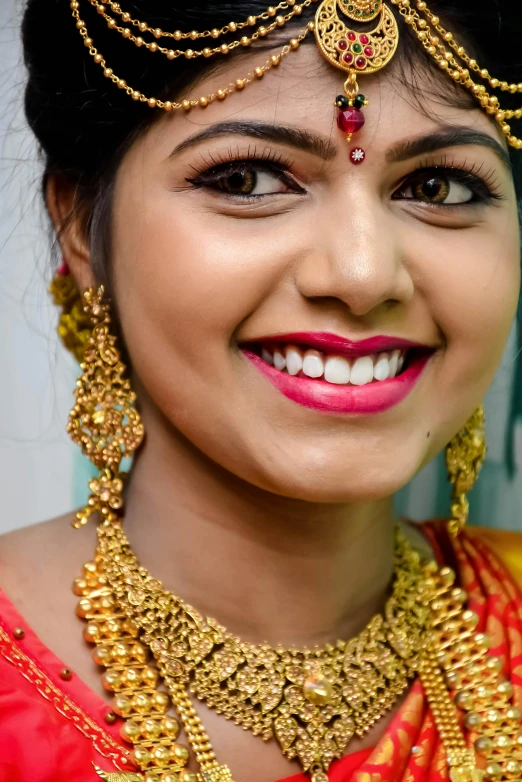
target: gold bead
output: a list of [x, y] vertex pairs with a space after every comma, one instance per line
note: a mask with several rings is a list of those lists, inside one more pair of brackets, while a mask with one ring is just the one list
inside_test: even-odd
[[188, 748], [185, 745], [174, 743], [171, 748], [170, 755], [172, 760], [177, 761], [185, 762], [189, 759], [190, 755]]
[[294, 7], [294, 14], [296, 15], [300, 15], [302, 12], [302, 5], [297, 5], [297, 3]]
[[18, 640], [23, 640], [25, 636], [25, 632], [23, 628], [18, 627], [14, 629], [13, 634], [14, 638]]
[[123, 89], [125, 89], [127, 86], [126, 81], [122, 79], [117, 80], [117, 84], [118, 88]]
[[281, 27], [285, 25], [286, 21], [283, 15], [278, 15], [275, 20], [277, 25]]
[[72, 671], [68, 668], [64, 667], [66, 668], [61, 669], [60, 674], [60, 678], [65, 681], [68, 681], [72, 679]]
[[446, 32], [443, 37], [444, 39], [444, 41], [449, 42], [453, 40], [453, 34], [450, 32]]
[[160, 691], [156, 691], [152, 694], [151, 699], [153, 708], [158, 712], [163, 713], [169, 708], [170, 704], [170, 699], [167, 693]]
[[163, 33], [164, 32], [160, 29], [162, 28], [155, 28], [155, 31], [154, 29], [153, 33], [156, 38], [158, 38], [162, 37]]
[[130, 714], [132, 710], [132, 706], [131, 701], [127, 695], [123, 694], [118, 694], [113, 701], [113, 709], [115, 713], [122, 717], [126, 717]]
[[489, 737], [485, 736], [480, 736], [474, 743], [475, 749], [478, 754], [485, 755], [489, 753], [493, 747], [493, 742]]
[[117, 24], [116, 20], [112, 19], [109, 19], [108, 23], [108, 27], [111, 29], [115, 29], [117, 25]]
[[470, 730], [474, 730], [481, 726], [482, 720], [480, 714], [476, 712], [470, 711], [466, 716], [464, 720], [465, 726]]
[[247, 20], [247, 24], [251, 26], [255, 25], [257, 20], [256, 16], [250, 15]]
[[180, 778], [177, 774], [169, 772], [165, 772], [167, 773], [162, 774], [160, 781], [161, 782], [179, 782]]
[[179, 774], [179, 782], [196, 782], [198, 781], [198, 777], [195, 773], [188, 771], [184, 771]]
[[73, 593], [78, 596], [82, 596], [87, 588], [87, 582], [85, 578], [79, 578], [74, 580], [73, 587]]
[[125, 38], [130, 38], [131, 34], [131, 30], [128, 28], [124, 28], [122, 35]]
[[255, 77], [259, 79], [263, 77], [264, 75], [264, 69], [261, 67], [256, 67], [254, 71]]
[[258, 28], [258, 32], [259, 36], [263, 37], [267, 35], [268, 31], [266, 27], [265, 26], [261, 26]]
[[123, 739], [127, 741], [132, 743], [136, 742], [139, 738], [141, 733], [141, 729], [139, 724], [131, 720], [127, 720], [122, 726], [120, 730], [120, 734]]
[[444, 60], [439, 61], [439, 65], [441, 69], [447, 70], [449, 66], [449, 65], [448, 61], [443, 59]]
[[139, 768], [140, 767], [145, 766], [149, 764], [151, 760], [151, 753], [144, 747], [136, 747], [132, 754], [135, 761]]
[[160, 736], [161, 730], [161, 726], [160, 722], [156, 719], [150, 718], [146, 718], [141, 724], [141, 735], [146, 739], [156, 739]]
[[87, 48], [91, 48], [92, 47], [94, 42], [92, 38], [88, 37], [84, 39], [84, 44]]
[[509, 760], [506, 764], [506, 771], [510, 776], [515, 777], [519, 777], [522, 770], [522, 766], [520, 762], [516, 760]]
[[146, 32], [148, 28], [148, 25], [144, 22], [140, 22], [138, 25], [139, 30], [142, 32]]
[[176, 56], [176, 54], [174, 50], [170, 49], [167, 53], [167, 57], [169, 60], [173, 60]]
[[180, 731], [180, 725], [178, 721], [174, 718], [170, 716], [166, 716], [162, 718], [160, 725], [161, 732], [165, 734], [171, 738], [176, 738]]
[[281, 56], [279, 55], [273, 55], [272, 57], [271, 55], [270, 61], [272, 66], [275, 67], [279, 66], [279, 65], [281, 61]]
[[233, 22], [231, 22], [230, 24], [229, 22], [228, 28], [231, 32], [235, 32], [237, 29], [237, 23]]
[[[513, 686], [510, 681], [506, 680], [498, 684], [497, 689], [497, 693], [504, 695], [509, 698], [513, 695]], [[505, 126], [502, 126], [503, 131], [506, 126], [509, 131], [509, 125]]]
[[299, 48], [300, 44], [299, 40], [296, 38], [292, 38], [289, 43], [290, 49], [295, 51], [296, 50]]
[[131, 16], [130, 13], [126, 12], [124, 14], [123, 12], [122, 18], [123, 22], [127, 23], [128, 22], [131, 20]]
[[114, 712], [110, 711], [105, 714], [104, 719], [107, 724], [112, 725], [116, 722], [117, 718], [117, 716]]
[[268, 16], [272, 17], [276, 15], [277, 11], [275, 7], [271, 6], [269, 6], [266, 12]]
[[190, 49], [188, 49], [184, 52], [184, 56], [188, 59], [192, 59], [194, 56], [194, 50]]
[[455, 703], [458, 708], [462, 709], [467, 710], [471, 709], [472, 705], [472, 700], [471, 696], [469, 692], [464, 690], [465, 691], [459, 691], [455, 696]]
[[508, 719], [513, 720], [518, 723], [519, 723], [522, 718], [522, 714], [521, 710], [517, 707], [510, 707], [506, 712], [506, 716]]
[[220, 100], [224, 100], [227, 96], [227, 94], [225, 90], [219, 89], [216, 94], [218, 99]]
[[200, 106], [204, 108], [204, 107], [208, 106], [209, 101], [207, 97], [203, 96], [201, 97], [200, 97], [198, 102]]
[[494, 779], [502, 776], [502, 770], [501, 766], [497, 763], [489, 763], [486, 767], [485, 771], [487, 776]]
[[160, 777], [157, 773], [150, 771], [149, 772], [145, 774], [144, 781], [145, 782], [162, 782], [162, 777]]
[[138, 101], [140, 100], [141, 94], [139, 91], [133, 91], [131, 96], [133, 100]]
[[182, 108], [186, 111], [190, 110], [191, 108], [191, 102], [188, 100], [186, 99], [182, 101]]
[[243, 79], [237, 79], [235, 82], [235, 87], [237, 90], [241, 90], [245, 87], [246, 83], [247, 82]]
[[132, 705], [135, 710], [140, 713], [144, 714], [150, 711], [150, 700], [148, 696], [144, 693], [136, 693], [132, 698]]
[[417, 8], [422, 11], [426, 9], [426, 2], [423, 0], [419, 0], [419, 1], [417, 4]]
[[158, 44], [155, 42], [153, 42], [149, 44], [149, 49], [151, 52], [155, 52], [158, 51]]
[[427, 50], [430, 55], [434, 55], [436, 54], [436, 50], [435, 46], [429, 46], [427, 49]]
[[251, 40], [250, 38], [246, 36], [242, 36], [240, 40], [240, 44], [245, 47], [249, 46], [251, 42]]
[[170, 755], [168, 747], [162, 746], [158, 746], [153, 749], [152, 755], [152, 760], [155, 765], [162, 766], [168, 763]]
[[181, 40], [183, 36], [181, 31], [178, 30], [174, 32], [173, 36], [176, 41], [177, 41]]
[[211, 56], [212, 56], [213, 52], [212, 51], [209, 47], [205, 47], [203, 50], [203, 56], [207, 58]]
[[221, 53], [225, 55], [229, 53], [230, 50], [228, 45], [226, 44], [222, 44], [220, 47], [220, 49]]
[[104, 688], [110, 691], [114, 691], [120, 688], [121, 682], [120, 676], [118, 672], [113, 670], [108, 670], [103, 674], [102, 679], [102, 684]]

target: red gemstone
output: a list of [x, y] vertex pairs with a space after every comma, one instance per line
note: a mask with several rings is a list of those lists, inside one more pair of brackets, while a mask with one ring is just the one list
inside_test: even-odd
[[369, 43], [369, 38], [367, 35], [363, 34], [361, 34], [359, 39], [362, 44], [364, 45]]
[[358, 69], [363, 69], [367, 66], [367, 61], [365, 57], [361, 56], [356, 59], [355, 64]]
[[344, 51], [345, 50], [347, 49], [348, 45], [347, 41], [343, 39], [344, 40], [339, 41], [338, 46], [339, 49]]
[[350, 134], [358, 132], [365, 125], [365, 118], [363, 112], [360, 110], [351, 107], [343, 111], [340, 111], [337, 118], [337, 123], [339, 128], [343, 133]]
[[353, 62], [354, 58], [353, 54], [349, 52], [345, 54], [344, 53], [343, 59], [345, 63], [350, 65]]
[[366, 46], [364, 49], [364, 54], [368, 57], [372, 57], [374, 53], [374, 49], [370, 46]]
[[356, 34], [352, 31], [350, 31], [347, 36], [350, 41], [356, 41], [357, 39], [357, 38]]

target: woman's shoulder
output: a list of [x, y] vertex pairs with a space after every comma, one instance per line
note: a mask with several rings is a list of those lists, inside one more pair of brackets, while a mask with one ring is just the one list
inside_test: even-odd
[[38, 632], [43, 624], [52, 625], [52, 605], [57, 606], [71, 594], [71, 585], [83, 563], [87, 559], [86, 552], [95, 551], [95, 528], [76, 531], [71, 526], [72, 513], [8, 533], [0, 537], [0, 588], [17, 609]]
[[470, 536], [480, 538], [504, 564], [520, 587], [522, 587], [522, 532], [482, 527], [469, 527], [467, 531]]

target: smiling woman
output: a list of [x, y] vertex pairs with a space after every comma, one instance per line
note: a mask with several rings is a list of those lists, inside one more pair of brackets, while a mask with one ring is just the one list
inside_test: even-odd
[[[293, 782], [468, 782], [522, 778], [522, 656], [521, 540], [462, 530], [485, 451], [482, 401], [498, 365], [516, 311], [520, 284], [520, 231], [517, 206], [521, 147], [514, 125], [522, 116], [522, 71], [515, 55], [522, 30], [520, 15], [509, 0], [482, 5], [403, 0], [288, 0], [264, 10], [255, 3], [186, 3], [29, 0], [22, 29], [27, 67], [26, 114], [45, 155], [44, 196], [63, 257], [51, 289], [62, 310], [59, 334], [82, 363], [67, 431], [100, 471], [88, 504], [72, 519], [80, 535], [59, 519], [4, 537], [0, 613], [0, 777], [10, 780], [141, 780], [148, 782], [270, 782], [294, 774]], [[393, 517], [393, 495], [445, 446], [453, 493], [452, 518], [420, 527]], [[134, 457], [128, 476], [120, 472], [123, 457]], [[74, 615], [69, 583], [79, 601]]]

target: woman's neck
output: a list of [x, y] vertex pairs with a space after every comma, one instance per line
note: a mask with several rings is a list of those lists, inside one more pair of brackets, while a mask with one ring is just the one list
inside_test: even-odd
[[212, 616], [245, 640], [292, 646], [309, 646], [349, 638], [359, 632], [375, 613], [382, 609], [393, 571], [393, 519], [391, 498], [354, 505], [309, 503], [271, 494], [231, 476], [185, 442], [178, 440], [174, 448], [146, 447], [134, 467], [126, 498], [126, 532], [142, 564], [168, 588], [206, 615]]

